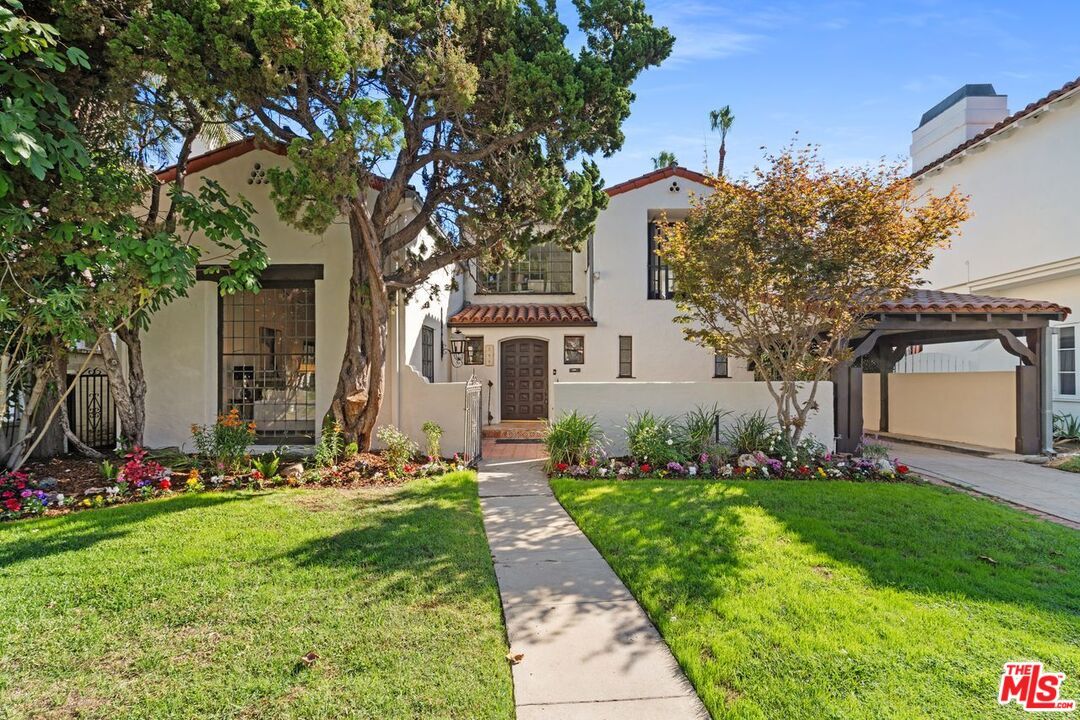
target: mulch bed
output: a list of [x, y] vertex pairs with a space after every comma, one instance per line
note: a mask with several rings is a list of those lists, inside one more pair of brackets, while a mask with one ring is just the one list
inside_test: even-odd
[[[70, 497], [80, 495], [88, 488], [101, 487], [106, 484], [100, 469], [101, 460], [96, 460], [71, 455], [57, 457], [46, 460], [33, 460], [25, 464], [22, 470], [38, 481], [48, 478], [54, 478], [57, 482], [56, 490]], [[123, 461], [114, 456], [108, 457], [115, 464], [119, 464]]]

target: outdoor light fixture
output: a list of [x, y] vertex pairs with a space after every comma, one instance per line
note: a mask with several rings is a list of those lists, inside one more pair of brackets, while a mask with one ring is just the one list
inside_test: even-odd
[[450, 349], [451, 359], [454, 367], [460, 367], [463, 363], [465, 348], [465, 337], [457, 327], [451, 332]]

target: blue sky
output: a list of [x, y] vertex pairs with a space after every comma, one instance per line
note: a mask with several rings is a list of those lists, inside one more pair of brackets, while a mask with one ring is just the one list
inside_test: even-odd
[[[645, 0], [657, 23], [668, 26], [677, 38], [674, 53], [662, 67], [647, 71], [634, 86], [637, 98], [625, 129], [626, 143], [612, 158], [597, 158], [608, 186], [652, 169], [651, 158], [661, 150], [674, 151], [682, 165], [700, 171], [707, 142], [710, 166], [715, 170], [717, 137], [708, 131], [708, 110], [730, 104], [736, 120], [728, 139], [728, 175], [745, 175], [762, 156], [761, 145], [777, 150], [798, 132], [801, 140], [819, 144], [826, 161], [833, 165], [873, 162], [882, 157], [906, 160], [910, 136], [922, 113], [964, 83], [992, 82], [997, 92], [1009, 95], [1010, 113], [1080, 75], [1080, 2], [982, 2], [965, 0], [900, 2], [812, 2], [781, 4], [711, 0]], [[577, 22], [568, 6], [564, 23]]]

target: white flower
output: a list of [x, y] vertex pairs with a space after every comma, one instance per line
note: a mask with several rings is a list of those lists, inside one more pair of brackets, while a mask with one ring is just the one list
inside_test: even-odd
[[673, 445], [673, 440], [669, 438], [666, 442], [667, 445], [669, 446]]

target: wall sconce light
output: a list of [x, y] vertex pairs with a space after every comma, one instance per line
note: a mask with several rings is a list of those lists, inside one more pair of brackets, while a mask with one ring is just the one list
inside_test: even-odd
[[463, 363], [465, 348], [465, 338], [460, 329], [456, 328], [451, 332], [450, 348], [451, 360], [454, 367], [461, 367]]

